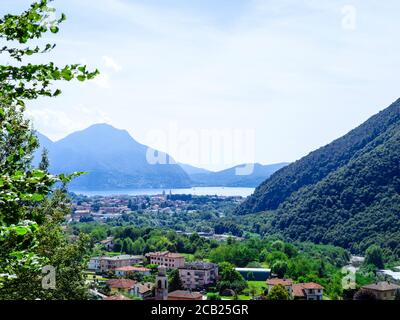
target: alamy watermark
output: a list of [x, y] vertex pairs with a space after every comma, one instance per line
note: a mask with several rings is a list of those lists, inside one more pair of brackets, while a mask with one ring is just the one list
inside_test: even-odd
[[346, 5], [342, 7], [341, 11], [342, 15], [342, 19], [341, 24], [343, 29], [352, 31], [356, 30], [357, 26], [357, 10], [355, 6], [351, 5]]
[[[166, 131], [158, 129], [148, 131], [147, 140], [152, 145], [162, 146], [163, 149], [178, 159], [190, 158], [192, 163], [201, 166], [210, 166], [215, 165], [227, 167], [234, 164], [243, 163], [244, 165], [236, 168], [235, 174], [241, 176], [250, 175], [254, 172], [255, 152], [255, 130], [251, 129], [239, 129], [235, 128], [219, 129], [183, 129], [178, 127], [175, 123], [171, 123]], [[146, 156], [148, 163], [153, 165], [160, 164], [176, 164], [176, 161], [163, 152], [159, 152], [152, 148], [148, 148]]]
[[42, 268], [42, 276], [43, 274], [42, 281], [42, 288], [46, 290], [52, 290], [56, 289], [56, 268], [53, 266], [47, 265]]

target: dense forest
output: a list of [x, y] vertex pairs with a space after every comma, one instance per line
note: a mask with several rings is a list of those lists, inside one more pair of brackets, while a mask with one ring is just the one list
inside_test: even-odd
[[399, 219], [400, 213], [400, 99], [389, 107], [343, 137], [279, 171], [257, 188], [254, 194], [235, 211], [240, 215], [265, 211], [274, 211], [269, 221], [270, 225], [268, 232], [281, 232], [290, 239], [307, 240], [319, 243], [330, 243], [352, 249], [356, 252], [362, 252], [373, 243], [382, 245], [385, 250], [399, 257], [400, 253]]

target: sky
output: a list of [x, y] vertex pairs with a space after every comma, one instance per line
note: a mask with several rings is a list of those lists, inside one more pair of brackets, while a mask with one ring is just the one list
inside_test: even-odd
[[[28, 114], [37, 130], [55, 140], [96, 123], [107, 123], [121, 129], [125, 129], [139, 142], [170, 153], [178, 161], [216, 170], [247, 162], [258, 162], [264, 164], [293, 161], [345, 134], [399, 98], [400, 43], [398, 36], [400, 29], [400, 0], [120, 0], [55, 0], [52, 4], [59, 13], [64, 12], [68, 19], [62, 26], [59, 34], [46, 36], [45, 41], [54, 41], [57, 45], [53, 53], [31, 60], [35, 62], [51, 60], [60, 65], [79, 62], [101, 71], [101, 76], [87, 83], [65, 83], [58, 85], [63, 91], [63, 95], [55, 99], [40, 99], [28, 104]], [[0, 13], [19, 12], [32, 2], [25, 0], [1, 0]]]

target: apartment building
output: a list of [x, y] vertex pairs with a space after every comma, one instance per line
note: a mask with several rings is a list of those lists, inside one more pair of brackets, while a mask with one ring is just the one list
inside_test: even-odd
[[154, 265], [164, 266], [169, 269], [176, 269], [184, 266], [185, 264], [185, 259], [182, 255], [166, 251], [164, 252], [154, 252], [148, 253], [146, 254], [146, 258], [148, 258], [150, 264], [156, 264]]
[[179, 268], [179, 275], [182, 282], [183, 288], [188, 290], [201, 289], [216, 283], [218, 276], [218, 267], [216, 264], [198, 261], [194, 262], [187, 263], [182, 267]]
[[95, 257], [90, 259], [88, 268], [97, 272], [104, 273], [111, 271], [113, 271], [118, 268], [130, 266], [142, 263], [144, 259], [144, 256], [120, 255], [112, 257], [105, 256], [99, 257]]

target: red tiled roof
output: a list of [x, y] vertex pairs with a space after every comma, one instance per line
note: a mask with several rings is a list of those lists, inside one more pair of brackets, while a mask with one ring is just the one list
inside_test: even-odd
[[185, 257], [177, 253], [173, 253], [166, 251], [164, 252], [151, 252], [147, 254], [146, 255], [146, 256], [153, 257], [158, 257], [175, 258], [183, 258]]
[[290, 286], [293, 285], [293, 280], [291, 279], [285, 279], [271, 278], [273, 279], [269, 279], [266, 281], [267, 285], [275, 286], [276, 285]]
[[362, 287], [362, 289], [368, 289], [378, 291], [387, 291], [396, 290], [400, 289], [400, 286], [397, 285], [389, 282], [382, 282], [384, 281], [373, 284], [367, 285]]
[[325, 288], [324, 287], [317, 283], [311, 282], [309, 283], [301, 283], [302, 287], [305, 289], [317, 289], [321, 290]]
[[110, 296], [104, 299], [105, 300], [132, 300], [122, 295], [113, 295], [115, 296]]
[[179, 290], [178, 290], [168, 294], [168, 298], [171, 299], [176, 298], [193, 299], [197, 299], [203, 296], [198, 292], [194, 292]]
[[133, 280], [127, 279], [112, 279], [107, 281], [107, 285], [112, 288], [127, 289], [129, 289], [133, 287], [137, 282]]
[[150, 272], [151, 270], [147, 268], [143, 267], [126, 266], [124, 267], [120, 267], [115, 269], [115, 271], [133, 272]]
[[293, 296], [295, 297], [299, 297], [300, 298], [305, 297], [305, 294], [303, 290], [303, 286], [300, 284], [294, 284], [292, 288], [293, 292]]
[[152, 283], [146, 283], [144, 284], [140, 283], [136, 285], [139, 289], [140, 290], [138, 290], [140, 294], [143, 294], [148, 292], [151, 291], [154, 286]]
[[293, 292], [293, 296], [301, 298], [301, 297], [305, 297], [305, 293], [304, 291], [305, 289], [310, 290], [323, 290], [324, 288], [324, 287], [316, 283], [311, 282], [309, 283], [305, 283], [293, 284], [292, 288]]

